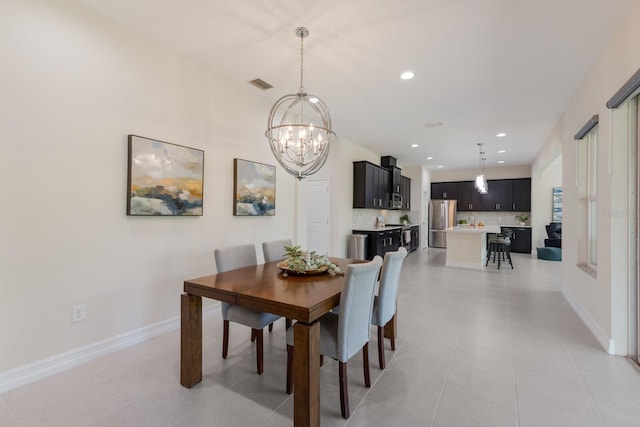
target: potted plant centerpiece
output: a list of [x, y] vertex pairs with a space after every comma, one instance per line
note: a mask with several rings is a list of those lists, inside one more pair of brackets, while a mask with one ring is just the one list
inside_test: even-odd
[[283, 276], [287, 276], [288, 273], [297, 274], [318, 274], [327, 271], [333, 275], [342, 273], [340, 269], [336, 264], [331, 262], [327, 256], [318, 254], [314, 251], [309, 252], [304, 250], [298, 245], [284, 247], [286, 259], [277, 265], [284, 270]]
[[410, 219], [408, 214], [402, 214], [399, 219], [401, 224], [404, 225], [410, 225], [411, 223]]

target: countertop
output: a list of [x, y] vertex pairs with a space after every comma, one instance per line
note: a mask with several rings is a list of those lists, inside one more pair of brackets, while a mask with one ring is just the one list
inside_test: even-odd
[[365, 227], [353, 228], [352, 231], [376, 232], [387, 231], [398, 229], [402, 229], [402, 226], [396, 226], [375, 227]]
[[411, 224], [406, 226], [396, 225], [387, 225], [384, 227], [355, 227], [351, 230], [353, 231], [374, 232], [387, 231], [401, 229], [404, 227], [417, 227], [420, 225], [416, 224]]
[[481, 227], [457, 226], [446, 229], [447, 232], [464, 233], [474, 234], [475, 233], [500, 233], [501, 231], [500, 226], [496, 225], [486, 225]]

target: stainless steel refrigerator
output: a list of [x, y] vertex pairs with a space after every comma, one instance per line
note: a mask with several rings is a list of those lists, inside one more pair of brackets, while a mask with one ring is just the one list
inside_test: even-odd
[[455, 226], [457, 209], [457, 200], [431, 200], [429, 207], [429, 246], [432, 247], [446, 248], [446, 229]]

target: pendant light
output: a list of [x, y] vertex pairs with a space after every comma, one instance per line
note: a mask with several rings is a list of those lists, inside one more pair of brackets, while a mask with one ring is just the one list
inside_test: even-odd
[[280, 165], [289, 173], [295, 176], [300, 180], [315, 173], [322, 168], [328, 156], [330, 143], [337, 137], [331, 128], [331, 121], [329, 111], [326, 105], [319, 97], [306, 93], [303, 83], [304, 60], [303, 39], [309, 35], [308, 28], [300, 27], [295, 30], [295, 34], [300, 38], [300, 86], [297, 94], [289, 94], [282, 97], [274, 104], [269, 115], [267, 131], [265, 133], [270, 143], [270, 148]]
[[478, 143], [479, 149], [479, 173], [480, 174], [476, 175], [475, 184], [476, 189], [482, 194], [487, 194], [488, 190], [488, 184], [485, 178], [483, 170], [484, 168], [484, 163], [487, 158], [484, 157], [485, 153], [482, 149], [483, 143]]

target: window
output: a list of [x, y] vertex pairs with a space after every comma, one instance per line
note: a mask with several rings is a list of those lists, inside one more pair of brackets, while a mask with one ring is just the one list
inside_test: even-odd
[[597, 264], [597, 224], [598, 210], [597, 187], [597, 158], [598, 136], [598, 126], [596, 125], [577, 142], [577, 157], [578, 217], [578, 265], [595, 275]]

